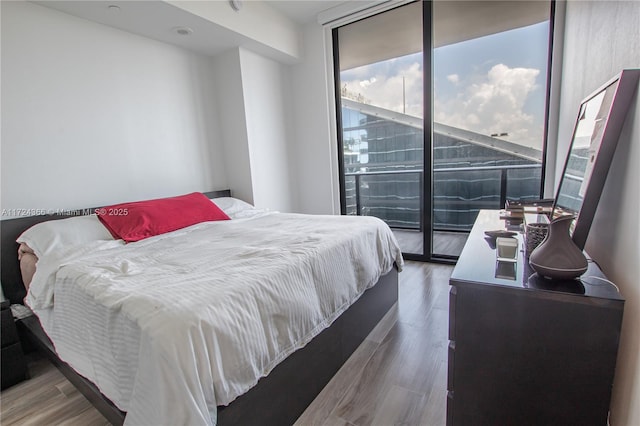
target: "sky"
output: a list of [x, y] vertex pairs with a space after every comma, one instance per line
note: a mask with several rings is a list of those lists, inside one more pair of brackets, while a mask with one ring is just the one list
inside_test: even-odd
[[[526, 27], [442, 47], [434, 50], [434, 121], [487, 135], [495, 133], [509, 133], [503, 139], [538, 149], [542, 148], [545, 99], [548, 38], [548, 22]], [[422, 117], [422, 54], [418, 53], [341, 72], [341, 83], [350, 93], [361, 94], [371, 104], [399, 112]], [[403, 78], [405, 87], [405, 100], [403, 105]]]

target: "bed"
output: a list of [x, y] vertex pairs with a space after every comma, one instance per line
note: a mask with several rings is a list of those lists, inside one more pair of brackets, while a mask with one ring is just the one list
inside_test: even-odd
[[[335, 217], [315, 217], [251, 211], [250, 217], [235, 216], [233, 220], [198, 224], [131, 244], [104, 243], [109, 247], [69, 251], [56, 267], [54, 297], [32, 287], [29, 296], [38, 316], [27, 316], [17, 322], [25, 337], [48, 355], [61, 370], [113, 424], [127, 423], [240, 424], [292, 424], [393, 304], [397, 301], [397, 270], [403, 262], [393, 235], [374, 219]], [[69, 217], [61, 215], [22, 218], [2, 221], [2, 286], [11, 303], [21, 303], [25, 294], [17, 259], [8, 253], [15, 253], [17, 236], [36, 222]], [[354, 233], [345, 244], [331, 244], [338, 255], [325, 265], [319, 249], [327, 243], [326, 233], [335, 228], [339, 231], [328, 240], [337, 240]], [[326, 286], [296, 287], [307, 278], [332, 284], [337, 295], [325, 300]], [[255, 311], [266, 326], [245, 322], [244, 311]], [[368, 255], [358, 256], [362, 246], [371, 237], [377, 246]], [[209, 198], [230, 197], [230, 190], [204, 194]], [[303, 232], [292, 240], [284, 239], [291, 227]], [[283, 237], [285, 252], [273, 248], [272, 242]], [[179, 395], [187, 395], [184, 402], [163, 405]], [[352, 231], [368, 220], [373, 229]], [[222, 329], [210, 316], [211, 311], [225, 323]], [[211, 250], [205, 262], [193, 254]], [[283, 255], [292, 268], [276, 266]], [[287, 322], [306, 325], [302, 331], [291, 328]], [[346, 268], [342, 258], [359, 262]], [[38, 274], [51, 262], [40, 261]], [[222, 246], [215, 248], [212, 240], [219, 239]], [[217, 288], [209, 290], [209, 283], [216, 281]], [[158, 265], [173, 265], [169, 272]], [[139, 269], [144, 270], [144, 280], [139, 279]], [[167, 409], [150, 410], [150, 407], [172, 407]], [[239, 301], [235, 287], [242, 289]], [[266, 307], [257, 304], [270, 300]], [[352, 289], [346, 283], [356, 281]]]

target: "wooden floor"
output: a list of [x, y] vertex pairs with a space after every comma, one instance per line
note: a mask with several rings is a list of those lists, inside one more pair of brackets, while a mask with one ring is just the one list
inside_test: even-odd
[[1, 426], [16, 425], [97, 425], [111, 425], [70, 382], [47, 360], [34, 352], [27, 356], [29, 371], [31, 378], [1, 392], [0, 397], [0, 422]]
[[[448, 307], [448, 279], [454, 267], [446, 265], [407, 262], [399, 277], [399, 302], [361, 345], [343, 367], [297, 421], [295, 425], [415, 425], [436, 426], [445, 424], [446, 400]], [[31, 357], [29, 365], [32, 378], [0, 393], [0, 422], [3, 426], [14, 425], [104, 425], [108, 423], [74, 387], [47, 361], [38, 357]]]

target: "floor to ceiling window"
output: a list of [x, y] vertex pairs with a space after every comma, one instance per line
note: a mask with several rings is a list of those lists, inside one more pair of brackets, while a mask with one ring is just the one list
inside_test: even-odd
[[424, 169], [424, 76], [422, 3], [416, 2], [334, 29], [334, 57], [336, 65], [336, 96], [339, 100], [340, 152], [342, 159], [342, 209], [344, 214], [371, 215], [383, 219], [395, 232], [407, 236], [398, 239], [405, 254], [424, 257]]
[[545, 137], [551, 4], [543, 1], [436, 1], [433, 7], [433, 141], [433, 233], [432, 256], [455, 257], [459, 254], [480, 209], [498, 209], [503, 207], [506, 199], [538, 199], [541, 195]]
[[506, 199], [540, 198], [544, 159], [551, 4], [543, 1], [438, 1], [412, 3], [333, 29], [341, 170], [342, 214], [372, 215], [385, 220], [394, 231], [406, 257], [420, 259], [455, 259], [459, 254], [479, 209], [501, 209]]

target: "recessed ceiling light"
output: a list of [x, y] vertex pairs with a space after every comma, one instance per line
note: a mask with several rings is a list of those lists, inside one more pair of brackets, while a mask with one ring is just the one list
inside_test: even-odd
[[177, 34], [183, 36], [187, 36], [192, 34], [194, 30], [188, 27], [181, 26], [179, 27], [175, 27], [171, 30]]
[[121, 10], [119, 6], [115, 5], [109, 5], [108, 8], [109, 11], [113, 13], [117, 13]]

